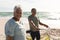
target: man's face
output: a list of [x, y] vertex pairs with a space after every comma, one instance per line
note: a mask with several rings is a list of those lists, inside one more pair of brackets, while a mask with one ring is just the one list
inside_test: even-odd
[[32, 15], [36, 16], [34, 15], [36, 15], [36, 10], [32, 10]]
[[20, 18], [22, 15], [22, 10], [19, 8], [17, 8], [14, 12], [14, 17], [18, 19], [20, 19]]

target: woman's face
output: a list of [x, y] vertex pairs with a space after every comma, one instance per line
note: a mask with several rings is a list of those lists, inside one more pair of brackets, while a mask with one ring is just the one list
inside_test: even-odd
[[17, 8], [14, 12], [14, 17], [18, 19], [20, 19], [21, 15], [22, 17], [22, 12], [21, 8]]

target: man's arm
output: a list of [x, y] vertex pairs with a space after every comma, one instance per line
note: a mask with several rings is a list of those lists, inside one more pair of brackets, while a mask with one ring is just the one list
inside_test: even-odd
[[38, 26], [37, 28], [36, 26], [31, 19], [30, 21], [29, 19], [30, 24], [33, 25], [33, 28], [39, 30]]
[[9, 36], [8, 37], [7, 35], [6, 40], [13, 40], [13, 37]]
[[48, 25], [44, 24], [39, 21], [39, 24], [44, 26], [48, 28]]

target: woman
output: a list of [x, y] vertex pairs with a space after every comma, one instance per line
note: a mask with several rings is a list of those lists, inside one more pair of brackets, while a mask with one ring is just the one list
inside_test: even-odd
[[26, 39], [25, 36], [26, 38], [25, 33], [25, 29], [22, 22], [21, 22], [22, 10], [20, 7], [21, 6], [15, 6], [14, 11], [14, 17], [12, 18], [6, 23], [5, 28], [6, 40], [25, 40]]

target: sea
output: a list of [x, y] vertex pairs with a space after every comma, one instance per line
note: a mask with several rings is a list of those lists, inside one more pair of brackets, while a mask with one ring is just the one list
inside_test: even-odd
[[[36, 16], [39, 18], [47, 18], [49, 15], [48, 16], [49, 12], [37, 12]], [[12, 17], [13, 16], [13, 12], [0, 12], [0, 17]], [[32, 14], [31, 13], [31, 12], [23, 12], [22, 18], [23, 17], [27, 17]]]
[[[37, 11], [36, 16], [42, 23], [49, 25], [50, 28], [53, 28], [60, 29], [60, 12], [38, 12]], [[13, 17], [13, 12], [0, 12], [0, 18], [5, 17], [9, 17], [7, 18], [12, 17]], [[26, 22], [25, 20], [28, 19], [28, 16], [31, 15], [31, 12], [23, 12], [22, 14], [22, 18], [26, 18], [23, 20]]]

